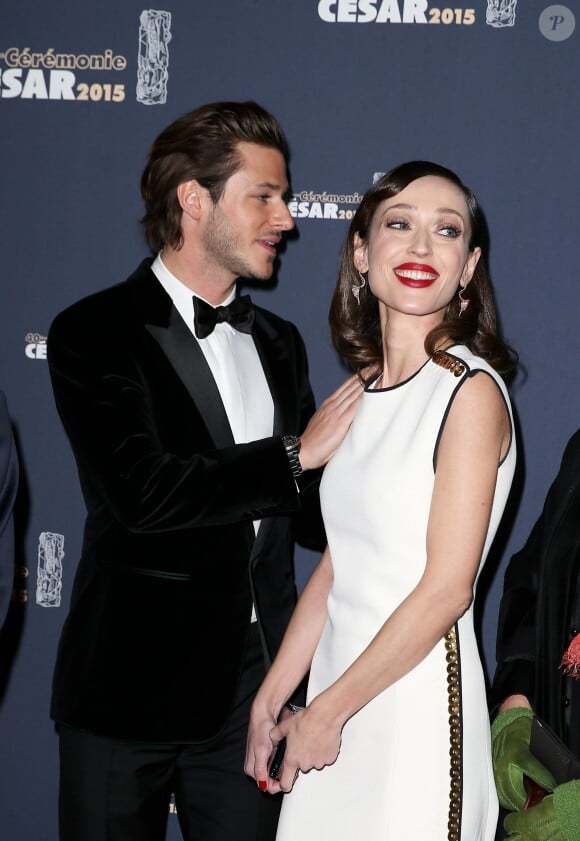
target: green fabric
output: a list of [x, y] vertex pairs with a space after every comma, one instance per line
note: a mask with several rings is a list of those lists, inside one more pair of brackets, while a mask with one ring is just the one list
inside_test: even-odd
[[495, 740], [496, 736], [501, 733], [503, 729], [514, 721], [520, 718], [527, 718], [532, 719], [534, 716], [534, 712], [530, 709], [526, 707], [513, 707], [498, 714], [492, 723], [491, 730], [492, 740]]
[[575, 780], [556, 787], [553, 794], [547, 796], [537, 805], [530, 809], [511, 813], [504, 819], [504, 827], [508, 833], [507, 841], [580, 841], [580, 780]]
[[510, 811], [522, 809], [527, 799], [523, 778], [525, 775], [548, 791], [553, 791], [556, 783], [549, 771], [530, 753], [531, 726], [534, 715], [528, 708], [518, 707], [501, 712], [492, 724], [492, 755], [494, 776], [499, 800], [502, 806]]
[[580, 841], [580, 780], [574, 780], [567, 783], [557, 786], [554, 792], [554, 809], [557, 822], [567, 840], [568, 841]]

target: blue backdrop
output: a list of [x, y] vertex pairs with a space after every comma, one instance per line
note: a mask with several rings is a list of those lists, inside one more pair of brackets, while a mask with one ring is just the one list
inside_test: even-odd
[[[481, 200], [490, 228], [492, 275], [504, 332], [520, 353], [524, 370], [511, 390], [520, 426], [521, 467], [518, 487], [502, 538], [482, 578], [478, 596], [482, 651], [489, 674], [493, 669], [495, 625], [505, 562], [524, 540], [541, 507], [564, 446], [580, 419], [578, 254], [580, 201], [580, 20], [574, 20], [573, 3], [551, 5], [542, 0], [468, 0], [445, 6], [445, 0], [212, 0], [175, 0], [154, 11], [133, 0], [88, 2], [23, 0], [4, 5], [0, 30], [0, 115], [2, 283], [0, 378], [15, 424], [23, 470], [18, 516], [20, 543], [13, 604], [0, 640], [0, 832], [9, 841], [56, 841], [57, 741], [48, 713], [52, 667], [80, 548], [84, 511], [72, 456], [55, 411], [45, 358], [45, 337], [53, 315], [78, 298], [125, 278], [147, 252], [138, 223], [142, 210], [138, 183], [150, 142], [174, 118], [206, 100], [254, 98], [278, 116], [291, 141], [293, 202], [298, 234], [282, 256], [275, 288], [251, 292], [255, 300], [295, 321], [306, 338], [316, 399], [321, 400], [345, 375], [329, 344], [327, 314], [339, 253], [349, 219], [374, 175], [413, 157], [431, 159], [457, 170]], [[317, 557], [302, 551], [295, 557], [300, 587]], [[175, 818], [171, 818], [169, 837], [179, 837]]]

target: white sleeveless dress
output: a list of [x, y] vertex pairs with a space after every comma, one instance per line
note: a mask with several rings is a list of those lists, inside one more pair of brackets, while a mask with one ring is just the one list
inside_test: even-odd
[[[499, 809], [491, 766], [490, 733], [483, 672], [473, 627], [473, 611], [471, 607], [419, 665], [365, 706], [344, 726], [339, 756], [332, 766], [300, 775], [292, 792], [284, 797], [276, 841], [494, 841]], [[322, 504], [335, 577], [328, 601], [328, 618], [313, 660], [308, 690], [309, 700], [337, 679], [368, 644], [392, 612], [416, 585], [426, 565], [426, 536], [438, 442], [453, 397], [468, 376], [483, 370], [498, 384], [512, 418], [508, 393], [502, 380], [486, 362], [472, 355], [464, 346], [456, 345], [442, 358], [447, 367], [430, 359], [412, 378], [388, 390], [367, 388], [348, 435], [324, 472], [321, 490]], [[512, 438], [508, 454], [499, 468], [490, 524], [481, 562], [484, 562], [502, 516], [514, 474], [516, 453], [512, 419]], [[463, 524], [450, 520], [449, 529], [460, 531]]]

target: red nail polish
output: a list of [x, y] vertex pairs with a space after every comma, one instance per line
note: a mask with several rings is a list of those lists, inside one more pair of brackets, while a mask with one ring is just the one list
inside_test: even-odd
[[267, 781], [263, 780], [259, 780], [258, 782], [258, 786], [259, 788], [262, 792], [266, 791], [267, 787]]

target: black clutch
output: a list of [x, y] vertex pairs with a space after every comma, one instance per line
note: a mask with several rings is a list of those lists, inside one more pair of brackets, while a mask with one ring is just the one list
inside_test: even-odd
[[286, 748], [286, 739], [284, 736], [278, 744], [276, 751], [269, 767], [269, 776], [273, 779], [278, 780]]
[[[535, 715], [532, 720], [530, 746], [530, 751], [552, 775], [558, 785], [576, 779], [580, 779], [580, 762], [544, 720]], [[549, 792], [544, 789], [526, 776], [524, 776], [524, 785], [528, 797], [524, 808], [531, 808], [542, 800]]]
[[547, 724], [547, 723], [537, 716], [533, 717], [532, 724], [530, 746], [531, 753], [549, 770], [559, 785], [574, 779], [580, 779], [580, 763], [577, 758]]

